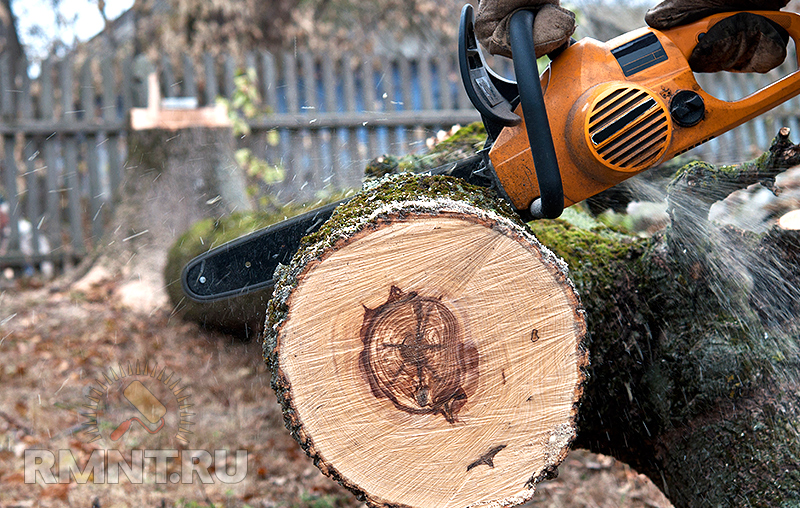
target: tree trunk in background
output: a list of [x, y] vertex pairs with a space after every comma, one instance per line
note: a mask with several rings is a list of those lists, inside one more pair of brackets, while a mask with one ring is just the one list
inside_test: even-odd
[[11, 8], [11, 0], [0, 0], [0, 58], [7, 59], [9, 64], [8, 68], [12, 74], [9, 81], [14, 87], [21, 86], [21, 83], [17, 82], [17, 78], [27, 73], [25, 54], [24, 48], [21, 44], [17, 30], [17, 19]]
[[116, 208], [109, 233], [98, 249], [99, 258], [93, 264], [93, 269], [77, 283], [80, 288], [109, 277], [117, 279], [116, 295], [122, 304], [137, 310], [148, 311], [167, 305], [166, 286], [180, 282], [164, 280], [164, 272], [168, 250], [176, 238], [196, 222], [205, 218], [219, 218], [235, 211], [245, 211], [251, 209], [246, 197], [244, 175], [233, 159], [233, 136], [228, 128], [192, 128], [176, 131], [155, 129], [130, 132], [128, 136], [128, 156], [120, 192], [120, 203]]
[[[599, 226], [580, 228], [563, 221], [541, 221], [531, 224], [535, 236], [567, 262], [586, 311], [588, 333], [585, 342], [590, 359], [574, 446], [614, 456], [649, 476], [678, 507], [727, 506], [800, 506], [800, 398], [797, 312], [800, 308], [800, 233], [775, 229], [762, 236], [708, 224], [710, 203], [757, 181], [770, 186], [775, 175], [797, 162], [798, 147], [789, 143], [783, 130], [769, 152], [752, 163], [718, 169], [703, 163], [684, 167], [670, 188], [671, 228], [653, 240], [628, 237]], [[290, 267], [283, 269], [268, 314], [264, 355], [274, 371], [273, 384], [284, 406], [287, 425], [321, 470], [376, 505], [392, 504], [367, 479], [378, 475], [381, 483], [391, 481], [389, 467], [374, 475], [360, 462], [379, 456], [385, 440], [404, 433], [402, 423], [390, 434], [378, 435], [349, 462], [335, 453], [342, 446], [357, 446], [353, 440], [363, 425], [374, 430], [373, 421], [354, 417], [350, 423], [326, 430], [313, 414], [325, 414], [345, 384], [369, 383], [362, 359], [373, 335], [391, 335], [404, 327], [368, 326], [365, 318], [392, 314], [384, 311], [404, 299], [437, 299], [441, 294], [413, 294], [413, 281], [437, 280], [443, 267], [470, 274], [457, 240], [430, 223], [428, 232], [445, 242], [424, 243], [428, 250], [414, 254], [398, 249], [397, 265], [409, 259], [422, 264], [421, 270], [392, 272], [392, 256], [379, 256], [381, 269], [366, 278], [346, 263], [368, 264], [371, 259], [346, 253], [399, 222], [428, 224], [429, 216], [412, 211], [397, 216], [368, 207], [350, 210], [349, 223], [360, 225], [337, 239], [337, 224], [310, 238]], [[528, 443], [501, 432], [502, 444], [475, 451], [474, 471], [500, 474], [498, 464], [524, 464], [537, 456], [536, 439]], [[432, 399], [412, 397], [420, 392], [379, 380], [349, 399], [351, 415], [375, 405], [412, 407]], [[521, 308], [543, 317], [538, 283], [533, 281], [528, 295], [513, 289], [500, 308], [487, 311], [479, 329], [515, 330], [505, 317]], [[429, 449], [428, 427], [417, 422], [404, 432], [410, 438], [400, 450], [405, 457], [420, 453], [418, 463], [435, 462], [438, 455]], [[393, 503], [419, 505], [417, 492], [426, 486], [425, 467], [404, 469], [399, 482], [407, 494]], [[508, 379], [529, 375], [530, 363], [553, 360], [518, 356], [500, 371]], [[383, 352], [382, 371], [397, 374], [423, 372], [406, 366], [422, 357], [408, 354], [402, 362]], [[461, 198], [488, 209], [499, 206], [482, 192], [452, 181]], [[438, 197], [442, 185], [438, 180], [419, 180], [417, 202]], [[365, 201], [392, 202], [397, 195], [394, 186], [382, 186]], [[458, 413], [458, 422], [468, 428], [478, 411], [468, 400]], [[490, 353], [478, 346], [477, 363], [498, 372]], [[555, 409], [571, 402], [563, 393], [546, 399]], [[452, 308], [479, 316], [484, 304]], [[320, 368], [321, 378], [303, 377], [304, 366]], [[517, 481], [515, 488], [529, 487], [545, 475], [532, 474], [529, 484]], [[504, 416], [508, 428], [514, 428], [515, 406]], [[505, 270], [502, 277], [490, 279], [501, 288], [513, 270]], [[330, 265], [334, 271], [318, 281], [312, 276]], [[340, 289], [345, 281], [360, 288], [353, 295]], [[480, 248], [467, 257], [483, 267]], [[349, 333], [341, 336], [338, 326], [356, 321]], [[534, 376], [532, 387], [548, 387], [545, 379]], [[352, 316], [338, 307], [350, 300]], [[363, 288], [377, 288], [367, 297], [360, 297]], [[392, 421], [387, 415], [375, 417], [388, 426]], [[487, 499], [476, 489], [474, 502]], [[520, 263], [520, 275], [531, 271]], [[403, 414], [405, 423], [416, 417]], [[305, 428], [307, 414], [312, 428]]]

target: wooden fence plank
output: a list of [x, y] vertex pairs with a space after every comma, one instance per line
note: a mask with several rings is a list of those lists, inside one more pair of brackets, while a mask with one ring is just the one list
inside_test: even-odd
[[102, 84], [101, 109], [103, 122], [112, 122], [117, 118], [116, 103], [116, 84], [113, 59], [109, 57], [105, 57], [102, 61], [101, 66]]
[[93, 79], [92, 61], [88, 57], [83, 63], [81, 68], [80, 83], [80, 109], [83, 122], [91, 122], [95, 117], [94, 92], [95, 94]]
[[19, 220], [21, 217], [21, 212], [18, 201], [19, 197], [17, 183], [17, 166], [15, 154], [16, 146], [16, 140], [14, 135], [7, 135], [3, 137], [4, 147], [4, 156], [5, 160], [4, 175], [5, 197], [9, 207], [10, 229], [8, 247], [9, 255], [19, 251]]
[[[304, 184], [308, 184], [306, 195], [313, 197], [316, 191], [321, 190], [330, 180], [326, 178], [326, 172], [322, 155], [322, 141], [321, 132], [317, 129], [313, 130], [303, 129], [302, 134], [303, 145], [310, 148], [305, 151], [309, 154], [304, 173]], [[315, 122], [315, 118], [320, 112], [321, 106], [318, 102], [317, 87], [318, 82], [315, 56], [308, 51], [304, 51], [300, 54], [303, 76], [304, 100], [303, 113], [308, 117], [303, 119], [306, 126], [311, 125]]]
[[387, 59], [381, 59], [382, 85], [384, 92], [384, 99], [383, 103], [384, 111], [389, 112], [395, 112], [397, 103], [394, 73], [394, 61], [391, 59], [385, 58]]
[[405, 110], [413, 110], [414, 106], [412, 92], [412, 85], [413, 87], [411, 64], [408, 58], [404, 56], [399, 56], [398, 63], [400, 78], [401, 90], [400, 109]]
[[[374, 64], [371, 58], [362, 54], [360, 69], [362, 88], [363, 105], [361, 109], [368, 112], [372, 112], [376, 111], [375, 79], [374, 76]], [[380, 149], [378, 145], [378, 128], [368, 121], [364, 123], [367, 142], [365, 155], [366, 160], [370, 160], [380, 155]]]
[[417, 61], [417, 80], [420, 91], [422, 102], [422, 109], [426, 110], [430, 110], [434, 109], [433, 100], [433, 83], [431, 71], [431, 63], [429, 57], [424, 53]]
[[51, 59], [48, 58], [42, 62], [40, 77], [40, 84], [41, 88], [39, 100], [39, 112], [41, 119], [53, 121], [54, 117], [54, 99], [53, 76], [53, 64]]
[[100, 173], [99, 160], [99, 134], [87, 136], [85, 147], [85, 153], [89, 183], [89, 190], [90, 194], [89, 198], [91, 214], [89, 218], [91, 222], [91, 230], [93, 243], [99, 241], [102, 237], [105, 220], [105, 213], [104, 209], [106, 201], [105, 197]]
[[179, 84], [176, 80], [171, 61], [168, 55], [164, 54], [161, 58], [161, 91], [163, 97], [171, 98], [177, 96], [176, 90]]
[[[46, 167], [45, 174], [46, 189], [45, 202], [46, 223], [45, 230], [49, 240], [51, 248], [54, 252], [59, 252], [62, 244], [61, 237], [60, 186], [56, 147], [57, 139], [55, 133], [41, 137], [40, 145], [43, 152], [44, 162]], [[53, 122], [55, 118], [53, 76], [53, 61], [49, 58], [42, 63], [40, 82], [41, 86], [40, 101], [40, 115], [43, 120]]]
[[[266, 115], [270, 116], [278, 112], [277, 90], [278, 88], [278, 77], [274, 55], [266, 51], [259, 52], [258, 68], [260, 77], [259, 84], [259, 90]], [[282, 164], [282, 158], [280, 140], [280, 135], [277, 130], [269, 127], [261, 130], [260, 135], [263, 135], [265, 143], [263, 143], [265, 160], [272, 164], [277, 166]], [[270, 186], [270, 191], [281, 188], [283, 182]]]
[[[296, 159], [302, 152], [297, 143], [297, 131], [293, 129], [282, 132], [282, 151], [284, 158], [285, 173], [288, 180], [287, 187], [294, 194], [300, 192], [303, 183], [300, 171], [301, 163]], [[294, 53], [284, 51], [282, 61], [282, 71], [283, 83], [282, 88], [284, 95], [286, 114], [297, 115], [299, 111], [298, 86], [297, 79], [297, 63]]]
[[344, 111], [352, 112], [357, 110], [356, 91], [354, 75], [352, 63], [353, 58], [351, 54], [346, 53], [340, 58], [339, 73], [341, 78], [343, 89]]
[[[398, 103], [402, 101], [402, 98], [398, 96], [395, 80], [396, 59], [383, 59], [382, 62], [383, 81], [386, 98], [384, 103], [385, 111], [389, 112], [390, 116], [394, 116], [394, 112], [398, 109]], [[401, 127], [388, 128], [390, 133], [388, 142], [389, 142], [388, 152], [392, 154], [403, 154], [407, 152], [404, 142], [405, 138]]]
[[183, 78], [182, 97], [194, 97], [199, 99], [198, 96], [195, 74], [194, 63], [190, 55], [184, 53], [182, 56], [182, 66]]
[[232, 55], [225, 55], [223, 62], [223, 93], [224, 97], [231, 98], [234, 92], [235, 86], [234, 80], [236, 72], [236, 63]]
[[[40, 195], [35, 160], [38, 155], [34, 140], [31, 136], [22, 134], [22, 157], [20, 169], [24, 170], [22, 177], [24, 188], [18, 190], [18, 207], [21, 217], [27, 219], [26, 225], [29, 229], [24, 236], [20, 230], [20, 250], [26, 255], [31, 255], [38, 252], [40, 237], [39, 225], [41, 220], [40, 209]], [[31, 82], [27, 73], [28, 61], [23, 57], [17, 64], [19, 74], [14, 81], [21, 85], [15, 101], [17, 110], [13, 117], [18, 121], [33, 120], [33, 105], [31, 93]], [[14, 153], [15, 157], [20, 154]]]
[[[401, 91], [401, 109], [404, 111], [414, 110], [415, 106], [413, 92], [413, 73], [410, 60], [406, 56], [402, 55], [398, 58], [398, 63]], [[414, 127], [410, 126], [402, 129], [403, 140], [400, 147], [404, 155], [410, 151], [415, 151], [417, 142], [417, 132]]]
[[134, 89], [133, 58], [130, 56], [125, 56], [122, 60], [121, 68], [122, 72], [121, 90], [122, 116], [125, 117], [130, 109], [134, 106]]
[[[395, 81], [396, 86], [395, 103], [397, 114], [405, 113], [407, 108], [405, 101], [409, 94], [403, 90], [408, 87], [404, 80], [409, 78], [408, 63], [406, 59], [401, 60], [397, 59], [395, 63], [396, 70]], [[396, 142], [396, 149], [398, 154], [405, 154], [409, 151], [407, 139], [407, 133], [405, 127], [399, 127], [395, 128]], [[401, 65], [401, 62], [405, 62], [405, 65]]]
[[[84, 144], [84, 155], [87, 167], [87, 173], [89, 185], [89, 197], [88, 195], [92, 239], [96, 242], [102, 235], [102, 228], [104, 221], [102, 213], [104, 203], [101, 179], [99, 171], [97, 152], [98, 148], [100, 132], [87, 135]], [[82, 65], [81, 76], [81, 91], [80, 95], [81, 107], [86, 122], [92, 122], [95, 118], [95, 90], [93, 76], [92, 60], [87, 58]]]
[[[346, 184], [343, 177], [343, 169], [342, 160], [339, 154], [339, 149], [341, 134], [339, 129], [332, 127], [325, 131], [327, 134], [326, 138], [328, 150], [328, 157], [330, 161], [330, 171], [325, 177], [335, 188], [344, 188]], [[338, 112], [337, 82], [335, 77], [334, 68], [335, 63], [333, 59], [329, 58], [322, 58], [321, 62], [324, 93], [324, 113], [329, 114]]]
[[205, 89], [205, 101], [206, 105], [214, 105], [218, 94], [219, 96], [216, 69], [216, 63], [214, 58], [210, 53], [205, 53], [203, 57], [204, 65]]
[[77, 256], [82, 255], [85, 250], [80, 199], [80, 181], [78, 169], [78, 149], [77, 140], [74, 135], [67, 135], [63, 141], [64, 145], [65, 182], [68, 198], [68, 213], [72, 255]]
[[443, 110], [448, 110], [453, 108], [453, 102], [451, 93], [449, 61], [446, 54], [442, 53], [435, 58], [436, 68], [439, 89], [438, 102], [438, 109]]
[[0, 55], [0, 116], [5, 119], [13, 119], [15, 114], [13, 91], [13, 65], [8, 54]]
[[57, 164], [57, 137], [54, 135], [42, 139], [42, 145], [43, 155], [46, 166], [46, 197], [45, 201], [47, 218], [46, 223], [46, 231], [53, 251], [59, 251], [62, 244], [61, 231], [61, 213], [60, 194], [62, 192]]
[[[80, 181], [78, 172], [77, 147], [76, 131], [62, 135], [62, 140], [64, 152], [64, 184], [67, 195], [67, 218], [68, 218], [71, 253], [74, 256], [80, 255], [84, 250], [84, 238], [81, 221], [80, 190]], [[74, 105], [73, 72], [73, 62], [70, 57], [61, 62], [59, 69], [59, 76], [61, 92], [61, 107], [62, 111], [60, 120], [66, 124], [77, 123], [77, 112]]]
[[260, 91], [264, 104], [270, 109], [269, 113], [278, 113], [276, 92], [277, 86], [277, 79], [275, 61], [273, 55], [266, 51], [260, 52], [260, 71], [261, 77], [260, 86]]
[[[119, 153], [119, 132], [107, 132], [100, 133], [100, 144], [107, 155], [108, 169], [109, 194], [106, 199], [108, 214], [113, 211], [116, 197], [122, 180], [122, 171]], [[116, 100], [116, 83], [112, 58], [103, 58], [102, 66], [103, 90], [101, 107], [103, 124], [112, 124], [117, 119]]]
[[28, 63], [27, 59], [23, 58], [20, 63], [19, 68], [20, 66], [19, 76], [21, 84], [21, 89], [19, 92], [18, 105], [17, 118], [22, 119], [34, 118], [33, 101], [31, 90], [31, 81], [27, 73]]
[[[360, 140], [358, 136], [359, 132], [359, 127], [356, 123], [347, 127], [347, 149], [348, 161], [345, 170], [345, 176], [344, 181], [346, 187], [356, 186], [361, 178], [361, 172], [363, 168], [363, 158]], [[345, 110], [347, 112], [355, 112], [357, 109], [357, 91], [355, 81], [355, 73], [354, 60], [352, 54], [346, 53], [341, 57], [339, 70], [342, 80]]]
[[23, 156], [25, 160], [25, 182], [26, 188], [25, 197], [25, 212], [31, 228], [29, 242], [30, 240], [30, 253], [50, 254], [48, 252], [40, 252], [40, 246], [41, 234], [40, 229], [43, 218], [40, 212], [41, 195], [39, 181], [37, 174], [36, 161], [38, 154], [35, 144], [34, 139], [26, 137], [23, 152]]
[[[257, 68], [256, 57], [253, 52], [247, 52], [245, 56], [245, 62], [244, 67], [246, 71], [250, 72], [251, 70], [256, 72], [257, 77]], [[258, 86], [258, 81], [256, 81], [255, 85]]]

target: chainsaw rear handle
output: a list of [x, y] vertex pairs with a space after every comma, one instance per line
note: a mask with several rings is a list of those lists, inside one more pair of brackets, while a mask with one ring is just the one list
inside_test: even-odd
[[533, 31], [535, 18], [535, 12], [528, 10], [518, 10], [510, 20], [510, 32], [509, 36], [521, 107], [529, 144], [531, 148], [540, 195], [530, 206], [530, 212], [534, 219], [545, 218], [553, 219], [559, 217], [563, 211], [564, 205], [563, 187], [554, 144], [545, 106], [536, 57]]
[[[697, 91], [705, 103], [705, 110], [716, 114], [706, 116], [694, 129], [693, 136], [700, 139], [710, 139], [752, 119], [785, 101], [788, 96], [796, 95], [800, 89], [800, 52], [798, 52], [795, 70], [781, 79], [740, 100], [730, 102], [717, 99], [703, 90], [691, 73], [687, 76], [688, 84], [686, 88]], [[680, 51], [688, 59], [701, 37], [718, 22], [740, 12], [726, 12], [712, 15], [693, 23], [661, 31], [662, 35], [669, 39]], [[794, 41], [796, 49], [800, 50], [800, 17], [797, 13], [778, 11], [741, 11], [762, 16], [783, 27]]]

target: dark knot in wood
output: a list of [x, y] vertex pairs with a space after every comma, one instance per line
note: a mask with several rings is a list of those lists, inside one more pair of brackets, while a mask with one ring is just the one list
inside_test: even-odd
[[389, 398], [399, 410], [416, 414], [442, 414], [449, 423], [455, 422], [457, 414], [476, 389], [478, 376], [478, 350], [465, 339], [463, 328], [453, 313], [440, 299], [421, 296], [416, 292], [405, 293], [393, 285], [387, 302], [374, 309], [365, 308], [364, 319], [360, 334], [363, 346], [360, 356], [360, 366], [368, 380], [373, 394], [379, 398]]

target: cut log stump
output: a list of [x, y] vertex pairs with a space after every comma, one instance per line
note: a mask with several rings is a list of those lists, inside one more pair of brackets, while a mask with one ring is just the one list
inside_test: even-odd
[[268, 311], [264, 349], [288, 429], [321, 470], [374, 506], [451, 507], [516, 505], [531, 499], [536, 483], [552, 474], [565, 455], [575, 434], [575, 420], [587, 362], [584, 314], [563, 262], [542, 246], [508, 208], [485, 191], [450, 178], [405, 175], [391, 177], [340, 208], [322, 230], [308, 237], [290, 265], [279, 268], [274, 296]]

